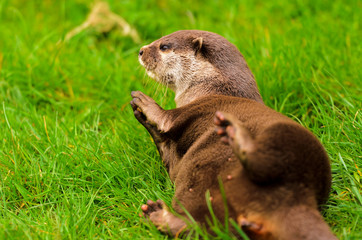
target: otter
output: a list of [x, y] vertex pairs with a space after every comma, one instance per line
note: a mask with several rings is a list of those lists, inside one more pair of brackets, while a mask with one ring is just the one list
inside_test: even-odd
[[179, 236], [180, 232], [187, 235], [190, 218], [208, 228], [207, 219], [213, 219], [207, 204], [211, 204], [214, 215], [223, 223], [226, 217], [234, 220], [250, 239], [314, 239], [336, 239], [318, 210], [328, 197], [331, 184], [331, 170], [328, 156], [318, 139], [308, 130], [289, 118], [264, 105], [253, 75], [239, 50], [222, 36], [211, 32], [195, 30], [181, 30], [161, 38], [142, 48], [139, 53], [139, 61], [150, 77], [172, 89], [175, 93], [176, 109], [164, 110], [150, 97], [139, 91], [133, 91], [131, 104], [136, 118], [148, 131], [152, 137], [171, 179], [175, 185], [175, 193], [172, 205], [175, 213], [171, 212], [162, 200], [153, 201], [149, 200], [141, 208], [144, 216], [157, 226], [159, 230], [172, 236]]

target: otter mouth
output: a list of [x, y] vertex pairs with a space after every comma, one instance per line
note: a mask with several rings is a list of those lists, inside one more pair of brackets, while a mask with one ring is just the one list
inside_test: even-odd
[[148, 66], [143, 63], [144, 62], [140, 60], [139, 63], [140, 61], [141, 67], [142, 65], [145, 69], [148, 76], [154, 79], [157, 79], [156, 76], [155, 72], [152, 70], [155, 68], [152, 68], [152, 69], [148, 67]]
[[145, 69], [148, 76], [158, 82], [162, 84], [172, 88], [175, 84], [172, 75], [168, 75], [162, 76], [163, 74], [160, 75], [156, 70], [157, 66], [157, 62], [155, 60], [150, 62], [151, 61], [144, 61], [142, 58], [142, 56], [139, 56], [138, 59], [141, 66]]
[[146, 70], [147, 71], [152, 71], [156, 68], [156, 64], [150, 64], [146, 62], [145, 63], [142, 59], [142, 57], [139, 57], [138, 59], [141, 66], [143, 66]]
[[141, 66], [143, 66], [147, 71], [148, 67], [147, 64], [143, 61], [141, 56], [139, 56], [138, 59]]
[[157, 76], [157, 75], [154, 70], [156, 69], [156, 64], [148, 64], [148, 63], [143, 61], [140, 55], [138, 59], [140, 64], [140, 65], [145, 68], [147, 75], [153, 79], [162, 83], [163, 82], [159, 80]]

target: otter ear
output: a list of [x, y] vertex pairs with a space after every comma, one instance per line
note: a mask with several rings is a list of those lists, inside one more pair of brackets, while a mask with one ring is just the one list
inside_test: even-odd
[[203, 45], [203, 39], [202, 37], [198, 37], [196, 38], [192, 41], [193, 47], [195, 51], [195, 55], [198, 55], [199, 51], [200, 52]]

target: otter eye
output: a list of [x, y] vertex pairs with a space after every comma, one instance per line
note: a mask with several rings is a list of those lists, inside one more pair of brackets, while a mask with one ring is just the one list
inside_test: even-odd
[[160, 50], [163, 51], [165, 51], [171, 48], [172, 47], [168, 44], [161, 44], [160, 46]]

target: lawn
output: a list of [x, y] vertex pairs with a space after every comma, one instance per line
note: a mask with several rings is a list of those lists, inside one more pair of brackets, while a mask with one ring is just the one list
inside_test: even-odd
[[148, 199], [161, 199], [170, 204], [174, 189], [149, 135], [134, 117], [129, 103], [131, 90], [140, 90], [153, 97], [163, 108], [174, 108], [173, 93], [148, 78], [136, 58], [141, 46], [179, 29], [201, 29], [219, 33], [236, 45], [242, 52], [255, 76], [266, 105], [294, 119], [312, 131], [323, 143], [330, 157], [333, 176], [330, 198], [323, 209], [323, 216], [339, 239], [362, 239], [362, 128], [361, 31], [360, 27], [362, 3], [356, 0], [256, 1], [173, 1], [143, 1], [139, 0], [109, 1], [112, 11], [122, 16], [138, 31], [142, 43], [136, 43], [130, 38], [115, 32], [103, 36], [93, 31], [82, 32], [66, 42], [61, 41], [69, 31], [84, 21], [91, 7], [90, 0], [0, 0], [0, 239], [167, 239], [139, 217], [141, 205]]

